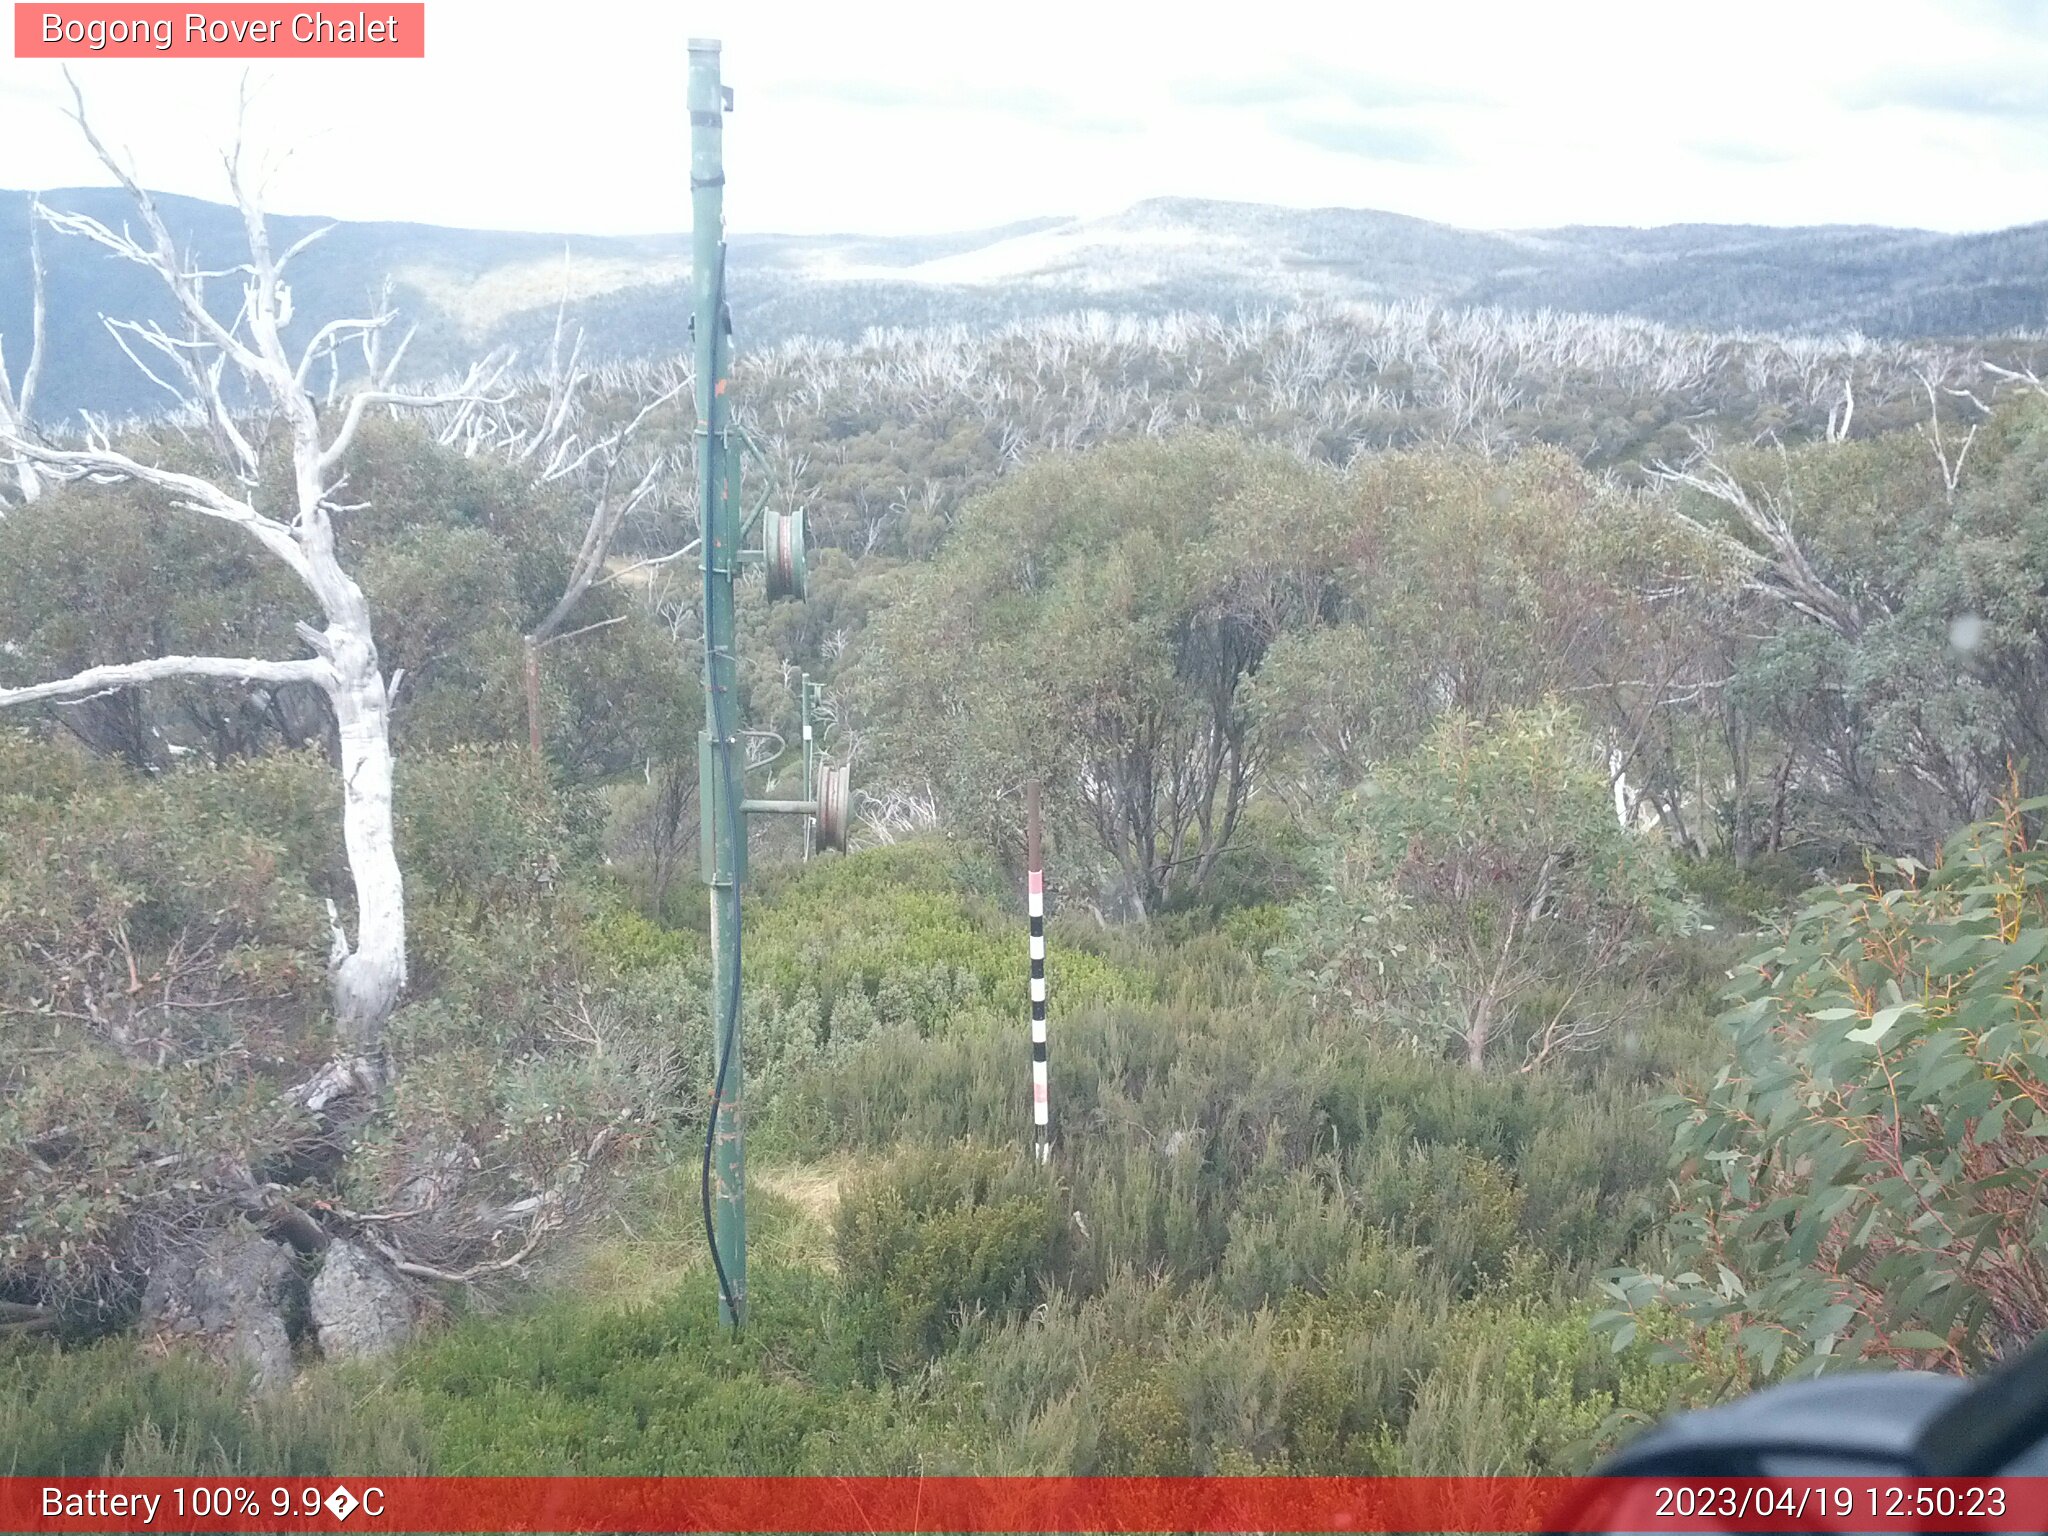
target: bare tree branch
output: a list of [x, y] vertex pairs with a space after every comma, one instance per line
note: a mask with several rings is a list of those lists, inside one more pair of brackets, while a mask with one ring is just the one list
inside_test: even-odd
[[33, 299], [31, 349], [16, 404], [24, 424], [32, 414], [45, 354], [46, 330], [46, 272], [40, 240], [38, 216], [42, 209], [38, 200], [32, 207], [29, 228]]
[[578, 638], [584, 635], [605, 629], [625, 621], [629, 614], [620, 614], [580, 627], [575, 630], [552, 635], [545, 639], [533, 642], [536, 649]]
[[614, 539], [627, 519], [665, 486], [672, 460], [666, 453], [657, 453], [622, 497], [614, 490], [625, 453], [641, 428], [658, 409], [676, 397], [689, 381], [680, 379], [646, 400], [623, 427], [575, 452], [576, 434], [568, 431], [576, 390], [583, 376], [576, 371], [582, 333], [572, 347], [566, 375], [560, 365], [560, 344], [567, 298], [566, 264], [564, 292], [551, 349], [549, 395], [538, 425], [530, 433], [503, 415], [495, 429], [495, 442], [515, 464], [530, 459], [545, 443], [557, 442], [545, 465], [535, 476], [535, 484], [544, 485], [596, 468], [592, 506], [562, 594], [526, 638], [524, 679], [530, 748], [537, 756], [543, 747], [540, 708], [540, 651], [547, 646], [612, 626], [624, 616], [609, 618], [565, 632], [566, 625], [590, 589], [614, 579], [603, 574]]
[[397, 1271], [414, 1277], [456, 1284], [469, 1284], [488, 1275], [516, 1269], [532, 1256], [546, 1237], [558, 1224], [558, 1220], [551, 1215], [537, 1219], [531, 1224], [525, 1243], [515, 1253], [496, 1260], [478, 1263], [458, 1272], [410, 1260], [393, 1246], [366, 1233], [368, 1239]]
[[364, 412], [373, 404], [408, 409], [423, 409], [487, 399], [513, 361], [510, 353], [496, 354], [473, 365], [461, 382], [448, 391], [420, 392], [393, 389], [388, 387], [413, 333], [408, 332], [383, 370], [379, 386], [359, 390], [350, 397], [343, 423], [328, 448], [319, 456], [318, 465], [323, 472], [332, 468], [345, 456], [359, 428]]
[[1941, 426], [1938, 395], [1933, 377], [1923, 369], [1918, 374], [1928, 397], [1929, 421], [1925, 429], [1942, 474], [1945, 490], [1950, 500], [1954, 498], [1967, 457], [1978, 430], [1977, 425], [1973, 423], [1951, 461]]
[[1755, 496], [1711, 455], [1711, 445], [1695, 435], [1697, 454], [1676, 470], [1660, 462], [1649, 467], [1653, 476], [1666, 484], [1694, 490], [1732, 510], [1765, 548], [1758, 550], [1679, 513], [1684, 523], [1728, 549], [1740, 550], [1752, 567], [1750, 586], [1808, 615], [1846, 638], [1854, 638], [1864, 628], [1864, 618], [1857, 604], [1828, 584], [1812, 566], [1776, 499], [1766, 492]]
[[607, 574], [593, 585], [600, 586], [616, 583], [645, 570], [659, 569], [694, 554], [701, 546], [701, 539], [693, 539], [676, 550], [659, 556], [648, 557], [631, 563]]
[[69, 678], [15, 688], [0, 688], [0, 707], [22, 704], [79, 698], [157, 681], [183, 677], [208, 677], [271, 685], [304, 683], [325, 688], [333, 684], [333, 670], [322, 660], [271, 661], [255, 658], [172, 656], [90, 668]]
[[552, 639], [601, 571], [619, 527], [661, 484], [669, 463], [664, 455], [650, 464], [630, 493], [622, 499], [612, 496], [611, 469], [608, 464], [582, 541], [562, 596], [533, 632], [536, 645]]
[[83, 449], [54, 448], [0, 431], [0, 446], [51, 471], [54, 479], [132, 480], [171, 494], [180, 508], [235, 524], [246, 530], [318, 593], [306, 554], [289, 527], [259, 513], [245, 501], [196, 476], [143, 463], [99, 441]]
[[303, 349], [294, 379], [301, 388], [305, 387], [311, 368], [326, 353], [337, 348], [352, 335], [377, 330], [389, 324], [395, 317], [391, 312], [385, 312], [374, 317], [339, 319], [325, 323]]
[[131, 172], [100, 140], [87, 119], [82, 91], [67, 68], [64, 75], [74, 94], [71, 116], [101, 162], [129, 194], [153, 243], [147, 248], [124, 231], [116, 233], [97, 220], [83, 214], [55, 212], [49, 217], [53, 227], [84, 235], [127, 259], [157, 270], [182, 311], [199, 330], [252, 374], [260, 371], [260, 361], [231, 329], [221, 323], [204, 302], [204, 281], [208, 275], [184, 261], [153, 200]]
[[288, 247], [283, 254], [277, 258], [276, 267], [279, 273], [283, 272], [291, 260], [315, 243], [330, 233], [338, 226], [332, 222], [315, 228]]

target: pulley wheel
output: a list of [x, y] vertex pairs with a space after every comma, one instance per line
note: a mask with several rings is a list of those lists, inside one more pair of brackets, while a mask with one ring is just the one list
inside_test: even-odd
[[772, 599], [786, 597], [803, 599], [807, 591], [807, 568], [804, 513], [799, 509], [787, 515], [770, 510], [763, 513], [764, 560], [767, 594]]
[[816, 839], [818, 849], [846, 850], [850, 828], [850, 765], [820, 765], [817, 790]]

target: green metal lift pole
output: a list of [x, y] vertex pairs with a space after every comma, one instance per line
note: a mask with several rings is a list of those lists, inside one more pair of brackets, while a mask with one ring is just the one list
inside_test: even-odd
[[737, 695], [734, 586], [739, 564], [738, 498], [733, 493], [726, 400], [728, 349], [724, 280], [722, 119], [730, 100], [720, 80], [720, 43], [693, 38], [688, 45], [693, 233], [696, 433], [702, 569], [704, 580], [706, 726], [700, 737], [700, 794], [704, 878], [709, 889], [713, 967], [711, 988], [715, 1084], [707, 1144], [707, 1216], [712, 1227], [722, 1325], [734, 1328], [744, 1325], [746, 1301], [743, 1119], [737, 1000], [739, 991], [739, 890], [745, 859], [741, 787], [735, 763]]

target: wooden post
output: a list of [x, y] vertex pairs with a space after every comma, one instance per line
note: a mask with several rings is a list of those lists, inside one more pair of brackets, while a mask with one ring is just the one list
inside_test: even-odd
[[1041, 1164], [1050, 1160], [1048, 1037], [1047, 1033], [1044, 916], [1040, 783], [1034, 779], [1026, 785], [1027, 835], [1027, 903], [1029, 926], [1029, 956], [1031, 1027], [1031, 1074], [1035, 1155]]

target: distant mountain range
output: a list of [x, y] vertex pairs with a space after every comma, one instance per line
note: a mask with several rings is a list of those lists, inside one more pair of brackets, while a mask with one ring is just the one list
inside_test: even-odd
[[[938, 237], [734, 235], [729, 274], [736, 330], [744, 346], [806, 334], [852, 339], [870, 326], [988, 325], [1087, 308], [1139, 314], [1186, 308], [1221, 313], [1322, 302], [1407, 300], [1634, 315], [1683, 327], [1822, 333], [1856, 329], [1875, 336], [1977, 336], [2048, 327], [2048, 223], [1968, 236], [1860, 225], [1793, 228], [1704, 225], [1496, 232], [1467, 230], [1382, 212], [1155, 198], [1107, 218], [1043, 220]], [[295, 263], [295, 330], [365, 308], [387, 277], [405, 322], [419, 327], [411, 358], [420, 371], [451, 369], [494, 344], [514, 343], [531, 359], [544, 350], [566, 274], [589, 357], [629, 357], [682, 349], [687, 325], [688, 236], [586, 237], [345, 221]], [[38, 416], [148, 410], [163, 397], [120, 356], [98, 317], [167, 316], [149, 273], [91, 244], [46, 233], [50, 338]], [[28, 196], [0, 191], [0, 338], [16, 376], [25, 361], [29, 323]], [[239, 215], [221, 204], [167, 195], [159, 201], [175, 233], [210, 266], [233, 262], [241, 246]], [[115, 189], [64, 189], [44, 200], [118, 224], [132, 213]], [[273, 219], [280, 245], [325, 221], [294, 217]]]

